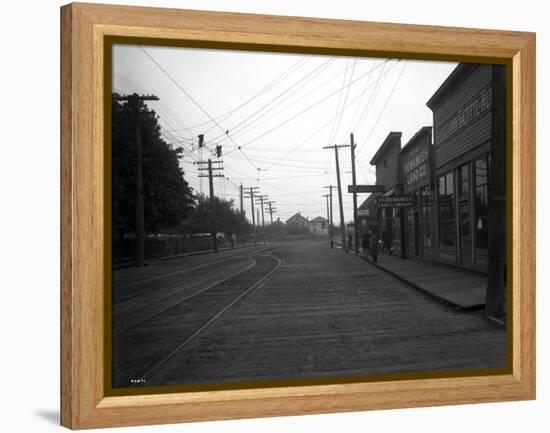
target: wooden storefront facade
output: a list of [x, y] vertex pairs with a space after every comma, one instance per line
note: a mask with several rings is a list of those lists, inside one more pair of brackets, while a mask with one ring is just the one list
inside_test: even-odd
[[[433, 128], [428, 126], [422, 127], [397, 154], [388, 151], [388, 139], [402, 136], [392, 131], [371, 162], [377, 169], [377, 183], [386, 184], [386, 193], [380, 195], [403, 195], [411, 198], [412, 205], [404, 208], [388, 208], [375, 210], [375, 198], [371, 196], [365, 202], [371, 215], [377, 214], [379, 232], [391, 225], [393, 241], [403, 250], [402, 257], [419, 258], [433, 260], [481, 271], [487, 271], [488, 263], [491, 188], [495, 188], [495, 182], [502, 186], [503, 178], [490, 177], [492, 152], [505, 152], [503, 144], [494, 139], [495, 128], [505, 128], [505, 124], [495, 124], [493, 103], [495, 92], [505, 92], [505, 88], [493, 85], [496, 65], [460, 63], [426, 104], [433, 111]], [[391, 185], [383, 183], [388, 177], [388, 169], [394, 172], [398, 182]]]

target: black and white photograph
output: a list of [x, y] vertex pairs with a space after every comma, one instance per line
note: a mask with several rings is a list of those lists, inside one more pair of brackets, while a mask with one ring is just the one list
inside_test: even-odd
[[544, 264], [550, 262], [549, 201], [544, 196], [549, 177], [550, 149], [544, 138], [549, 111], [550, 29], [544, 2], [397, 0], [391, 2], [240, 0], [34, 0], [3, 3], [3, 48], [2, 211], [2, 384], [5, 400], [1, 431], [41, 433], [91, 429], [107, 432], [204, 433], [356, 432], [451, 433], [545, 431], [550, 404], [549, 335], [550, 276]]
[[390, 376], [498, 374], [510, 369], [507, 306], [506, 166], [507, 66], [496, 64], [265, 52], [146, 45], [113, 44], [110, 106], [111, 275], [110, 300], [111, 385], [114, 390], [188, 385], [239, 386], [309, 381], [373, 380]]

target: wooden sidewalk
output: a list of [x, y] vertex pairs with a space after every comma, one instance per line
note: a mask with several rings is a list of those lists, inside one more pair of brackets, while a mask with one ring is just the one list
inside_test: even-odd
[[[483, 274], [457, 268], [449, 265], [413, 259], [404, 259], [398, 256], [390, 256], [386, 254], [380, 254], [376, 265], [380, 268], [419, 290], [452, 306], [463, 310], [484, 309], [487, 278]], [[368, 261], [372, 263], [369, 255]]]

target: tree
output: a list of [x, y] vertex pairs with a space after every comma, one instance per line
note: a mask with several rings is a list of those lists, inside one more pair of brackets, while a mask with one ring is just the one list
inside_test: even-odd
[[184, 172], [178, 163], [184, 148], [173, 147], [161, 138], [161, 130], [156, 113], [149, 110], [143, 102], [136, 99], [132, 103], [112, 101], [112, 202], [113, 230], [122, 238], [124, 234], [135, 230], [136, 189], [135, 191], [136, 159], [135, 132], [136, 122], [140, 122], [141, 137], [143, 153], [144, 203], [145, 226], [148, 233], [157, 233], [161, 230], [176, 228], [188, 216], [194, 205], [192, 189], [184, 179]]
[[[216, 227], [218, 232], [223, 232], [228, 235], [233, 234], [242, 235], [250, 232], [251, 228], [244, 215], [235, 209], [233, 200], [225, 200], [218, 197], [214, 196], [213, 203], [213, 209], [216, 222]], [[189, 218], [184, 221], [179, 230], [184, 233], [190, 234], [203, 233], [208, 233], [211, 229], [211, 215], [210, 198], [203, 194], [199, 194], [196, 198], [196, 202], [193, 211], [189, 214]]]
[[274, 223], [267, 226], [266, 229], [268, 235], [268, 239], [272, 240], [277, 239], [283, 239], [286, 234], [286, 227], [284, 223], [279, 220], [281, 219], [277, 219]]

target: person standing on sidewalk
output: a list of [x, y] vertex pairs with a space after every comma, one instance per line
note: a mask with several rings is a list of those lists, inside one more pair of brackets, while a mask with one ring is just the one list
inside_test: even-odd
[[373, 233], [370, 238], [369, 241], [369, 252], [371, 256], [374, 263], [377, 263], [378, 251], [378, 241], [377, 237], [375, 233]]
[[388, 253], [390, 253], [391, 247], [391, 233], [388, 226], [386, 226], [382, 232], [382, 250]]
[[364, 233], [362, 239], [362, 245], [361, 243], [363, 254], [367, 257], [368, 257], [369, 243], [369, 241], [370, 231]]

